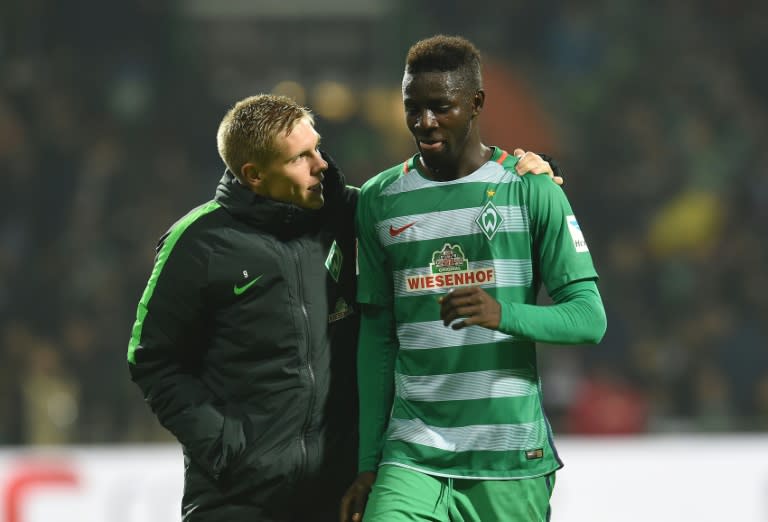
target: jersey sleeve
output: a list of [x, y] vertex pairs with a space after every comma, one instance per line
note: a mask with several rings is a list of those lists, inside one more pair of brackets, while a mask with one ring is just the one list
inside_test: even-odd
[[361, 191], [357, 207], [355, 220], [357, 240], [357, 299], [359, 303], [386, 306], [392, 304], [392, 274], [387, 262], [384, 249], [378, 237], [375, 202], [376, 202], [376, 193], [372, 187], [364, 186]]
[[570, 282], [551, 293], [555, 305], [546, 306], [509, 302], [501, 302], [501, 319], [499, 330], [516, 337], [533, 341], [554, 344], [594, 344], [600, 342], [605, 333], [607, 323], [603, 304], [595, 282], [591, 280]]
[[359, 424], [359, 441], [358, 472], [375, 471], [380, 461], [394, 396], [394, 371], [398, 348], [395, 330], [393, 312], [390, 307], [362, 305], [360, 333], [358, 347], [358, 388], [360, 409]]
[[525, 181], [528, 185], [528, 210], [534, 246], [534, 261], [538, 266], [539, 276], [550, 294], [562, 286], [574, 281], [599, 279], [583, 233], [564, 191], [546, 176], [526, 176]]

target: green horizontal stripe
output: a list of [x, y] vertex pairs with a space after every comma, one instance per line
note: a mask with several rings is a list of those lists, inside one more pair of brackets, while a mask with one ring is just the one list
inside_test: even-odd
[[399, 298], [395, 299], [395, 319], [396, 323], [434, 321], [440, 319], [440, 305], [437, 300], [439, 296], [444, 294], [444, 293], [429, 295], [420, 295], [411, 297]]
[[452, 245], [459, 244], [470, 261], [476, 261], [492, 259], [528, 259], [530, 255], [530, 235], [526, 232], [498, 232], [490, 242], [482, 233], [468, 236], [450, 236], [450, 225], [446, 223], [446, 237], [438, 239], [421, 241], [417, 243], [411, 242], [396, 243], [387, 247], [388, 258], [394, 262], [393, 270], [398, 270], [429, 266], [434, 252], [442, 250], [443, 246], [447, 243]]
[[495, 370], [501, 368], [526, 370], [532, 374], [536, 374], [536, 362], [535, 347], [533, 343], [524, 340], [524, 342], [494, 343], [480, 345], [439, 348], [427, 350], [401, 350], [398, 355], [396, 363], [397, 371], [407, 375], [429, 375], [472, 371]]
[[498, 301], [505, 302], [510, 302], [530, 304], [537, 304], [538, 290], [537, 285], [532, 287], [506, 287], [490, 289], [486, 290]]

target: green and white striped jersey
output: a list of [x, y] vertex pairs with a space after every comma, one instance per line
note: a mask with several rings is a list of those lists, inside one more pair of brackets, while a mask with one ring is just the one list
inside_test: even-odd
[[532, 341], [474, 325], [457, 331], [442, 325], [437, 299], [451, 288], [466, 285], [480, 285], [499, 301], [535, 304], [541, 283], [551, 291], [575, 280], [597, 278], [588, 249], [563, 191], [546, 176], [518, 176], [513, 169], [518, 159], [495, 147], [491, 159], [469, 176], [446, 182], [431, 181], [418, 172], [418, 155], [375, 176], [363, 186], [357, 212], [358, 240], [358, 301], [392, 307], [399, 347], [395, 364], [395, 396], [380, 463], [409, 467], [434, 475], [482, 479], [526, 478], [543, 475], [562, 466], [553, 446], [550, 426], [543, 411], [535, 348]]

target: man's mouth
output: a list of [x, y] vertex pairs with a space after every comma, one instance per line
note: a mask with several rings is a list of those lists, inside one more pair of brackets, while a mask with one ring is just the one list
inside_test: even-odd
[[318, 184], [312, 186], [307, 189], [311, 192], [316, 193], [322, 193], [323, 185], [322, 183], [318, 183]]
[[419, 140], [418, 145], [421, 151], [426, 152], [433, 152], [441, 150], [444, 146], [444, 141], [434, 140]]

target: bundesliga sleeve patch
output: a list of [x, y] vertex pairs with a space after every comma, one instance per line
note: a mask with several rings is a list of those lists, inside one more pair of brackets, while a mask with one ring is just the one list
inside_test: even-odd
[[574, 248], [578, 252], [588, 252], [589, 250], [579, 225], [574, 215], [567, 215], [566, 220], [567, 226], [572, 239]]

